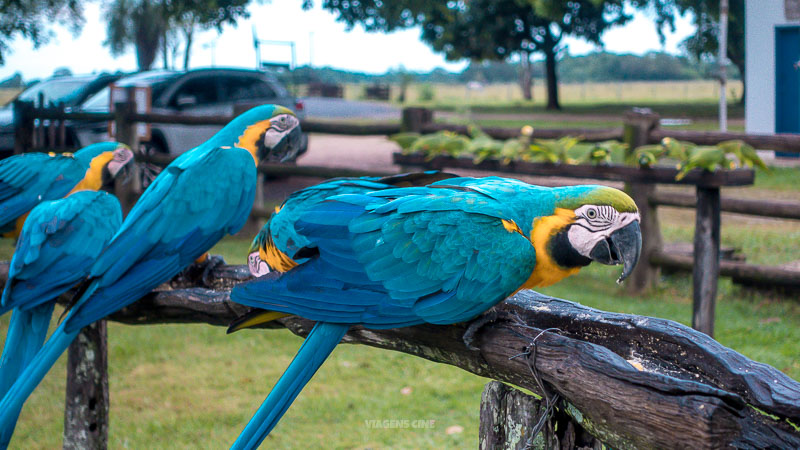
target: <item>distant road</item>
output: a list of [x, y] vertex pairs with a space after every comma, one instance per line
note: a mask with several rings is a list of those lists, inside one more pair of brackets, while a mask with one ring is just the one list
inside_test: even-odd
[[353, 101], [336, 98], [306, 97], [302, 99], [304, 103], [307, 117], [311, 118], [328, 119], [336, 119], [340, 118], [355, 119], [394, 120], [400, 120], [401, 116], [401, 109], [392, 105], [383, 103], [364, 101]]

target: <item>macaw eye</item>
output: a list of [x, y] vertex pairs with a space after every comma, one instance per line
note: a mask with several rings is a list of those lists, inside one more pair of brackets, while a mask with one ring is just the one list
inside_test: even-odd
[[593, 219], [597, 217], [597, 211], [593, 208], [589, 208], [586, 212], [586, 217], [589, 219]]
[[288, 129], [289, 127], [289, 123], [286, 115], [281, 115], [274, 120], [272, 121], [273, 127], [274, 128], [280, 131], [284, 131]]

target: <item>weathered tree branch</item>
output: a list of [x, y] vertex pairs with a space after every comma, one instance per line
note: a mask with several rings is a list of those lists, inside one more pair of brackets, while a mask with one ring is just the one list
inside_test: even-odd
[[[559, 407], [590, 433], [615, 448], [661, 448], [665, 447], [712, 448], [732, 446], [748, 448], [800, 448], [800, 384], [770, 366], [754, 362], [697, 331], [668, 320], [605, 312], [524, 290], [497, 307], [499, 318], [480, 329], [475, 342], [480, 351], [469, 350], [461, 340], [467, 325], [438, 326], [428, 325], [380, 331], [354, 327], [344, 341], [404, 352], [434, 361], [454, 365], [472, 373], [513, 384], [542, 395], [532, 369], [542, 378], [551, 394], [558, 393], [563, 400]], [[136, 303], [114, 314], [108, 319], [130, 324], [199, 322], [223, 326], [248, 309], [229, 300], [229, 287], [250, 277], [245, 266], [221, 266], [214, 271], [210, 287], [199, 287], [199, 269], [192, 268]], [[291, 316], [278, 322], [298, 335], [306, 335], [313, 323]], [[5, 276], [0, 265], [0, 280]]]

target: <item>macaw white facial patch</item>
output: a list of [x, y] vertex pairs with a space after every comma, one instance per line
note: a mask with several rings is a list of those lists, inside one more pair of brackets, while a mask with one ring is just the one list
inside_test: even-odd
[[270, 273], [270, 269], [266, 262], [261, 259], [258, 251], [254, 251], [248, 255], [248, 267], [251, 274], [256, 277], [259, 277]]
[[134, 158], [134, 154], [129, 148], [125, 147], [120, 147], [114, 151], [113, 158], [108, 164], [108, 170], [112, 177], [117, 175], [120, 170]]
[[299, 120], [295, 116], [287, 114], [282, 114], [270, 119], [270, 127], [265, 131], [263, 140], [265, 148], [274, 148], [284, 137], [288, 133], [292, 130], [299, 124]]
[[576, 222], [568, 229], [568, 238], [572, 246], [581, 255], [589, 257], [595, 246], [602, 240], [606, 239], [615, 231], [635, 221], [641, 220], [638, 213], [620, 213], [610, 206], [585, 205], [575, 210], [576, 216]]

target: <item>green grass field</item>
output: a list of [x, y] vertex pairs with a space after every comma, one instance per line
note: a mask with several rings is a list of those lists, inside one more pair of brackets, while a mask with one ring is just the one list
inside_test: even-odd
[[[581, 83], [559, 83], [559, 95], [562, 102], [567, 105], [580, 104], [612, 104], [636, 102], [675, 103], [690, 103], [715, 100], [719, 94], [719, 84], [712, 80], [693, 80], [685, 81], [631, 82]], [[407, 101], [414, 103], [450, 103], [455, 105], [472, 104], [510, 104], [524, 101], [521, 90], [516, 83], [486, 84], [476, 88], [469, 88], [466, 84], [422, 83], [413, 83], [408, 86], [406, 93]], [[344, 97], [348, 99], [364, 99], [366, 84], [344, 84]], [[533, 101], [542, 105], [546, 97], [545, 86], [543, 80], [534, 80]], [[741, 81], [732, 80], [728, 84], [727, 94], [729, 99], [738, 99], [743, 91]], [[398, 99], [400, 87], [394, 84], [391, 88], [391, 99]], [[300, 92], [306, 92], [302, 86]]]
[[[690, 119], [692, 123], [669, 127], [673, 129], [717, 130], [719, 86], [714, 81], [694, 81], [596, 83], [560, 84], [559, 91], [562, 110], [552, 111], [545, 108], [546, 95], [541, 81], [535, 86], [533, 100], [524, 100], [516, 84], [490, 84], [478, 89], [469, 89], [464, 84], [413, 84], [408, 87], [406, 104], [396, 103], [399, 93], [399, 86], [392, 86], [392, 98], [398, 106], [422, 106], [440, 111], [440, 120], [453, 123], [474, 123], [484, 126], [519, 127], [529, 124], [535, 128], [621, 128], [624, 113], [634, 108], [649, 108], [664, 118]], [[729, 130], [744, 131], [744, 107], [738, 101], [742, 91], [741, 82], [735, 81], [728, 84], [728, 100]], [[363, 99], [365, 84], [349, 84], [344, 86], [344, 98], [354, 100]]]

